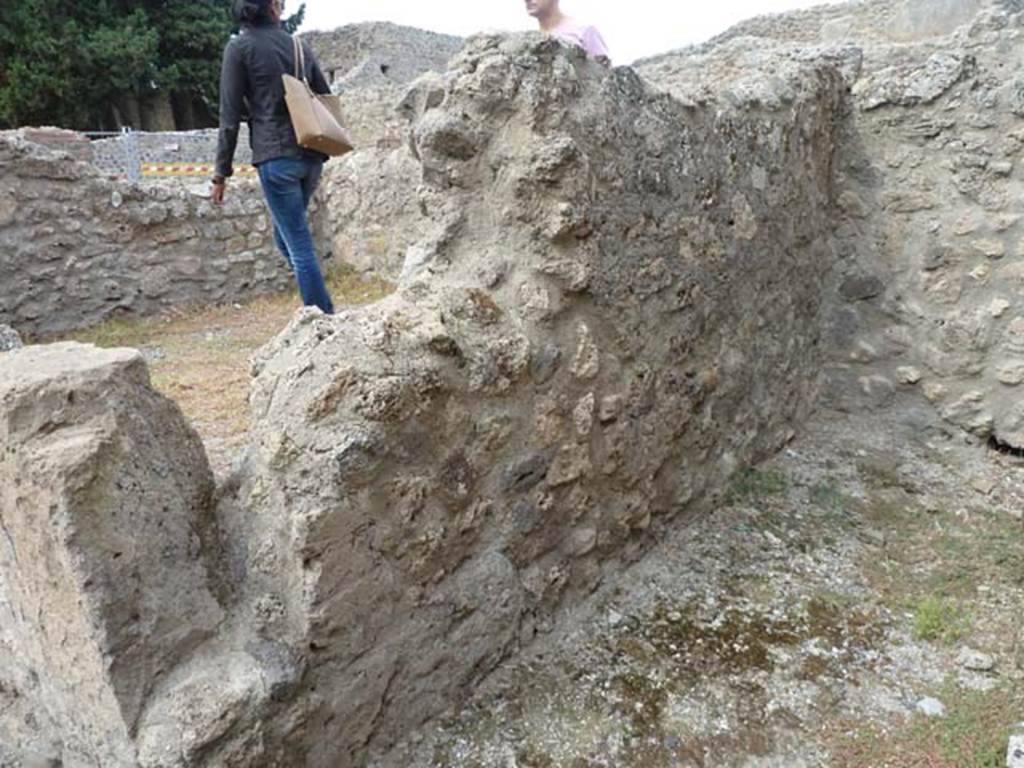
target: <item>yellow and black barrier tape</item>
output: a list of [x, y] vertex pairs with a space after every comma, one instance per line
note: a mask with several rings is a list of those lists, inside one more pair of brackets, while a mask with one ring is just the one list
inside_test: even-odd
[[[210, 163], [161, 163], [147, 162], [141, 164], [141, 177], [186, 177], [191, 176], [212, 177], [214, 173], [214, 165]], [[252, 165], [236, 165], [234, 171], [236, 176], [247, 177], [252, 177], [256, 175], [256, 169]]]

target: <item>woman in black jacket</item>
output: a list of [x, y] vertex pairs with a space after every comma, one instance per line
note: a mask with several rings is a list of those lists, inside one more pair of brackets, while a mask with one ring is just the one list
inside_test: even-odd
[[[220, 131], [211, 200], [217, 204], [223, 201], [228, 177], [233, 173], [232, 165], [243, 113], [247, 112], [253, 158], [271, 215], [275, 242], [294, 272], [304, 304], [318, 307], [327, 314], [333, 314], [333, 305], [317, 260], [307, 218], [308, 204], [319, 182], [326, 155], [299, 147], [285, 102], [282, 74], [296, 74], [297, 67], [293, 38], [281, 28], [284, 0], [235, 0], [231, 10], [242, 31], [227, 43], [224, 53], [220, 87]], [[330, 89], [313, 52], [304, 44], [306, 79], [316, 93], [329, 93]]]

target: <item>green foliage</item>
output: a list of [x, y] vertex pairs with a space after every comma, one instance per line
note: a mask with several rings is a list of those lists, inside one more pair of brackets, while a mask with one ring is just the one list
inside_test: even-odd
[[785, 474], [770, 470], [745, 469], [738, 472], [734, 478], [728, 494], [728, 500], [732, 502], [753, 501], [768, 496], [776, 496], [784, 494], [790, 489], [791, 484], [790, 480]]
[[819, 483], [810, 488], [809, 495], [810, 501], [816, 506], [826, 512], [840, 513], [844, 511], [846, 504], [846, 500], [840, 487], [833, 482], [829, 481]]
[[962, 637], [967, 629], [968, 621], [967, 617], [955, 604], [938, 597], [925, 597], [914, 606], [912, 622], [914, 639], [952, 643]]
[[283, 28], [290, 34], [294, 34], [301, 26], [304, 20], [306, 7], [305, 3], [301, 3], [296, 13], [287, 18], [282, 21]]
[[[3, 0], [0, 4], [0, 128], [22, 125], [52, 125], [80, 129], [111, 127], [131, 122], [130, 115], [118, 111], [118, 105], [177, 94], [207, 103], [210, 113], [216, 112], [221, 52], [233, 29], [229, 13], [230, 0], [56, 0]], [[301, 25], [305, 9], [304, 4], [284, 23], [289, 32]]]

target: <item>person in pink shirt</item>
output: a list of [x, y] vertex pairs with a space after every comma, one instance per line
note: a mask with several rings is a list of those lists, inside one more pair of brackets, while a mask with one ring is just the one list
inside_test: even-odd
[[538, 20], [541, 31], [566, 43], [582, 47], [589, 57], [610, 59], [609, 51], [602, 37], [595, 27], [580, 23], [562, 13], [559, 7], [559, 0], [525, 0], [527, 13]]

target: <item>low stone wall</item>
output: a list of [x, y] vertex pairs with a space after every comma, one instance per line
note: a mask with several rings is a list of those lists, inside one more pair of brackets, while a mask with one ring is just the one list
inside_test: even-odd
[[88, 326], [118, 313], [151, 314], [193, 305], [210, 305], [286, 289], [292, 284], [289, 270], [274, 246], [263, 199], [256, 181], [238, 181], [232, 184], [226, 204], [216, 207], [207, 200], [208, 186], [204, 179], [191, 184], [174, 181], [132, 185], [107, 179], [92, 166], [27, 141], [16, 134], [0, 135], [0, 321], [32, 336]]

